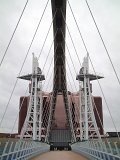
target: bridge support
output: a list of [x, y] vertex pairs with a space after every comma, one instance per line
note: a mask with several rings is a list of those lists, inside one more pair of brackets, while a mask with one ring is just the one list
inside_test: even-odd
[[45, 78], [44, 79], [44, 75], [42, 75], [41, 69], [39, 67], [38, 61], [36, 57], [35, 58], [33, 53], [32, 74], [19, 77], [19, 78], [32, 81], [31, 82], [31, 85], [29, 103], [27, 111], [27, 113], [25, 121], [21, 131], [20, 137], [21, 139], [25, 138], [29, 138], [33, 140], [37, 140], [41, 141], [42, 118], [42, 82]]
[[81, 141], [84, 140], [88, 140], [90, 138], [95, 137], [99, 138], [101, 137], [99, 131], [96, 121], [94, 113], [94, 109], [92, 108], [96, 107], [93, 105], [95, 105], [93, 97], [91, 93], [91, 89], [90, 82], [91, 80], [95, 80], [98, 79], [103, 78], [103, 77], [95, 75], [89, 73], [89, 67], [88, 54], [86, 58], [85, 56], [82, 66], [82, 68], [80, 70], [79, 74], [76, 79], [79, 81], [79, 87], [80, 95], [79, 93], [80, 105], [80, 122], [79, 120], [80, 126], [80, 137]]
[[52, 124], [54, 116], [56, 104], [56, 101], [58, 94], [62, 94], [63, 96], [67, 122], [69, 126], [69, 130], [71, 134], [71, 142], [75, 142], [76, 140], [72, 120], [69, 103], [68, 98], [67, 84], [66, 80], [66, 76], [65, 51], [65, 41], [66, 29], [65, 31], [66, 26], [65, 22], [66, 16], [66, 0], [51, 0], [52, 11], [52, 15], [54, 18], [53, 25], [54, 41], [54, 78], [53, 87], [52, 98], [50, 106], [50, 111], [48, 127], [47, 128], [46, 141], [48, 141], [50, 133], [50, 132], [52, 129]]

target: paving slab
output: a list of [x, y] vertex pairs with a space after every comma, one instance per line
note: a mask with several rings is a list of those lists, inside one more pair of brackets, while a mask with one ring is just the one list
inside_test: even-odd
[[51, 152], [44, 153], [38, 156], [35, 156], [37, 157], [30, 159], [33, 160], [89, 160], [87, 158], [83, 157], [83, 156], [73, 152], [69, 151], [49, 151]]

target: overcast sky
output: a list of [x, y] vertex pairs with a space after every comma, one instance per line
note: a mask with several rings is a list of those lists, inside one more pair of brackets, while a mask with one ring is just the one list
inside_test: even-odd
[[[120, 97], [120, 85], [119, 85], [107, 55], [105, 51], [96, 29], [86, 5], [85, 0], [69, 0], [71, 4], [73, 10], [89, 52], [91, 58], [95, 68], [96, 72], [104, 75], [104, 79], [100, 80], [100, 83], [103, 89], [105, 97], [109, 107], [117, 128], [120, 132]], [[1, 119], [5, 111], [6, 106], [21, 66], [26, 54], [39, 20], [44, 8], [47, 1], [45, 0], [29, 0], [29, 2], [24, 13], [8, 51], [1, 67], [0, 68], [0, 119]], [[119, 77], [120, 77], [120, 53], [120, 0], [88, 0], [102, 35], [107, 47], [115, 68]], [[11, 0], [0, 0], [0, 60], [1, 60], [19, 17], [25, 4], [26, 0]], [[42, 47], [43, 43], [49, 27], [52, 20], [51, 5], [49, 0], [49, 3], [33, 44], [31, 48], [28, 56], [22, 71], [21, 75], [31, 73], [32, 59], [32, 52], [34, 52], [36, 56], [38, 56]], [[19, 97], [24, 96], [27, 87], [29, 83], [23, 80], [19, 80], [16, 87], [6, 113], [2, 124], [0, 127], [0, 131], [5, 132], [10, 132], [14, 122], [18, 114], [19, 102]], [[67, 23], [77, 50], [81, 63], [86, 53], [74, 20], [71, 13], [68, 4], [67, 7]], [[48, 60], [43, 71], [45, 75], [46, 79], [44, 86], [44, 91], [51, 91], [52, 87], [52, 78], [49, 77], [53, 72], [53, 62], [50, 68], [49, 74], [47, 74], [48, 69], [50, 64], [53, 57], [53, 45], [48, 58]], [[43, 50], [39, 60], [40, 67], [43, 68], [45, 61], [52, 43], [53, 38], [52, 27]], [[75, 87], [69, 71], [67, 66], [67, 75], [70, 79], [70, 82], [68, 82], [68, 90], [75, 92], [78, 87], [78, 82], [76, 82], [76, 75], [68, 53], [67, 48], [66, 50], [67, 60], [70, 66], [74, 79], [76, 85], [76, 89]], [[103, 105], [104, 121], [105, 131], [115, 131], [114, 127], [111, 120], [108, 110], [103, 99]], [[79, 72], [80, 66], [68, 33], [66, 29], [66, 42], [69, 48], [72, 58], [74, 62], [76, 72]], [[103, 97], [97, 82], [93, 82], [93, 96], [101, 96]], [[17, 129], [17, 121], [14, 133]], [[93, 73], [92, 67], [90, 65], [90, 69]], [[48, 81], [50, 85], [47, 87]], [[73, 91], [70, 84], [72, 84]]]

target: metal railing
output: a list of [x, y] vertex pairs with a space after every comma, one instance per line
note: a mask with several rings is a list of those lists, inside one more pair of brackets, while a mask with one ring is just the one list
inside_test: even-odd
[[22, 140], [5, 140], [0, 142], [0, 160], [26, 160], [31, 158], [39, 154], [49, 151], [49, 145], [48, 145], [44, 143], [32, 141]]
[[103, 160], [120, 160], [120, 149], [117, 144], [117, 142], [113, 142], [112, 146], [110, 143], [112, 142], [102, 142], [102, 144], [98, 141], [85, 141], [87, 142], [82, 142], [76, 143], [71, 146], [72, 147], [72, 151], [82, 154], [81, 153], [84, 155], [86, 155], [90, 158], [88, 159]]

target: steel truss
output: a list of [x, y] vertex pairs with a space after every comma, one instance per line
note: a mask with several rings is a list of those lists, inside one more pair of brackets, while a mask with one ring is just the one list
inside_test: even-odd
[[32, 67], [31, 84], [31, 89], [29, 103], [28, 107], [27, 114], [24, 124], [21, 131], [20, 137], [21, 139], [26, 138], [31, 138], [33, 140], [41, 140], [42, 122], [42, 90], [42, 80], [44, 80], [44, 76], [43, 76], [40, 68], [39, 67], [38, 60], [35, 56], [34, 58], [34, 53], [33, 55], [33, 63]]
[[[96, 137], [101, 138], [98, 127], [96, 121], [93, 108], [94, 108], [93, 98], [91, 92], [90, 80], [93, 80], [93, 77], [95, 77], [95, 75], [89, 74], [89, 68], [88, 57], [89, 56], [85, 57], [83, 62], [82, 67], [78, 76], [77, 75], [77, 80], [79, 80], [79, 84], [80, 90], [79, 88], [80, 94], [79, 92], [80, 106], [80, 113], [79, 111], [80, 117], [80, 122], [79, 120], [80, 126], [80, 140], [87, 140], [91, 137]], [[98, 75], [98, 78], [102, 78], [103, 77], [99, 77]], [[97, 75], [96, 78], [97, 79]]]

